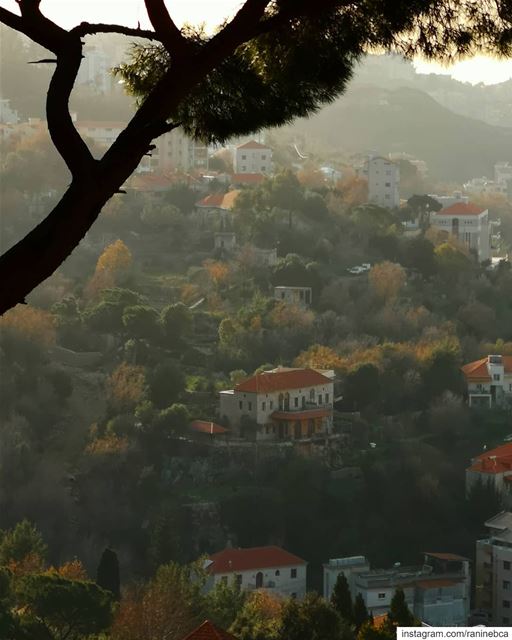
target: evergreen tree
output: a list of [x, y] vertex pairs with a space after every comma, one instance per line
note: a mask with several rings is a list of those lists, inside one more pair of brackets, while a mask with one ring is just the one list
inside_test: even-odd
[[119, 564], [117, 555], [113, 550], [106, 548], [101, 557], [97, 570], [97, 584], [107, 591], [111, 592], [116, 600], [120, 600], [120, 585]]
[[42, 560], [46, 557], [47, 546], [44, 542], [40, 533], [35, 526], [25, 519], [17, 524], [13, 529], [5, 531], [0, 531], [0, 565], [5, 565], [11, 562], [20, 562], [29, 556], [36, 556]]
[[353, 607], [351, 594], [347, 580], [343, 572], [338, 575], [331, 597], [331, 603], [334, 608], [343, 619], [350, 623], [354, 622], [353, 613]]
[[367, 609], [363, 598], [361, 593], [358, 593], [354, 601], [353, 612], [353, 621], [357, 631], [366, 622], [371, 620], [372, 618]]
[[405, 599], [405, 595], [402, 589], [398, 588], [395, 593], [392, 599], [388, 616], [389, 621], [396, 626], [415, 626], [415, 618], [409, 609]]

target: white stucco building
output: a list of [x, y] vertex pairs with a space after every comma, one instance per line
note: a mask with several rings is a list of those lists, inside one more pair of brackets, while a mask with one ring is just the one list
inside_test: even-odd
[[389, 208], [395, 208], [400, 206], [400, 197], [399, 193], [400, 177], [399, 165], [391, 160], [380, 156], [370, 156], [364, 166], [361, 175], [367, 179], [368, 183], [368, 201], [379, 206]]
[[272, 151], [270, 147], [253, 140], [245, 143], [236, 147], [234, 154], [234, 174], [266, 174], [272, 172]]
[[507, 406], [512, 405], [512, 356], [489, 355], [484, 358], [464, 365], [461, 370], [464, 378], [469, 406], [482, 407]]
[[423, 565], [404, 567], [398, 563], [390, 569], [371, 569], [369, 562], [364, 556], [332, 559], [323, 566], [324, 574], [324, 598], [330, 598], [339, 574], [343, 573], [347, 580], [353, 600], [360, 593], [370, 614], [375, 617], [388, 613], [394, 593], [399, 588], [403, 590], [409, 608], [417, 618], [431, 626], [465, 626], [469, 615], [470, 599], [470, 563], [468, 559], [455, 554], [430, 552], [424, 554]]
[[444, 231], [469, 249], [474, 251], [480, 262], [489, 260], [491, 256], [491, 228], [488, 211], [472, 203], [465, 203], [459, 202], [431, 214], [430, 218], [431, 226], [439, 230]]
[[258, 374], [238, 384], [233, 389], [220, 391], [220, 416], [227, 419], [230, 427], [236, 431], [245, 422], [249, 422], [256, 426], [256, 439], [262, 440], [283, 439], [301, 439], [332, 432], [333, 397], [334, 389], [334, 372], [322, 372], [312, 369], [279, 368]]
[[507, 443], [493, 449], [486, 451], [471, 460], [471, 464], [466, 470], [466, 494], [468, 495], [475, 484], [480, 483], [484, 485], [492, 486], [495, 490], [501, 496], [503, 504], [508, 507], [512, 506], [512, 443]]
[[227, 548], [222, 551], [210, 555], [207, 561], [206, 569], [210, 576], [206, 587], [210, 589], [220, 582], [231, 584], [236, 583], [244, 590], [264, 589], [277, 595], [301, 599], [306, 595], [306, 581], [307, 563], [302, 559], [277, 546], [265, 546], [250, 548]]
[[284, 286], [276, 286], [274, 289], [274, 298], [278, 301], [305, 307], [311, 306], [312, 301], [312, 287]]
[[478, 610], [487, 613], [489, 621], [492, 626], [501, 626], [508, 627], [512, 626], [512, 512], [502, 512], [484, 523], [489, 533], [487, 537], [476, 542], [475, 591], [475, 604]]

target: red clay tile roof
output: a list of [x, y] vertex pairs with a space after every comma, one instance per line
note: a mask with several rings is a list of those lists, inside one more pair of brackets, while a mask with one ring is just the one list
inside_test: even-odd
[[271, 414], [271, 419], [281, 420], [297, 420], [310, 419], [322, 417], [326, 417], [332, 414], [329, 409], [311, 409], [313, 410], [295, 411], [277, 411]]
[[273, 372], [264, 372], [256, 375], [240, 383], [235, 386], [235, 391], [262, 393], [293, 389], [302, 389], [314, 386], [327, 384], [332, 382], [329, 378], [312, 369], [296, 369]]
[[218, 627], [208, 620], [206, 620], [198, 627], [186, 636], [183, 640], [236, 640], [235, 636], [232, 635], [226, 631]]
[[216, 207], [220, 208], [225, 194], [219, 193], [213, 193], [215, 194], [210, 194], [202, 199], [196, 203], [196, 206], [201, 207]]
[[471, 471], [492, 474], [502, 473], [508, 471], [512, 471], [512, 443], [507, 443], [489, 451], [483, 453], [474, 459], [468, 470]]
[[424, 580], [416, 582], [416, 586], [423, 589], [428, 589], [448, 587], [454, 586], [460, 583], [460, 580], [448, 579], [443, 579], [439, 578], [439, 579], [428, 580]]
[[[467, 364], [461, 368], [466, 378], [472, 382], [487, 381], [491, 381], [487, 366], [487, 356], [481, 359]], [[502, 360], [505, 373], [512, 373], [512, 356], [502, 356]]]
[[304, 560], [277, 546], [260, 547], [241, 549], [229, 548], [209, 556], [209, 559], [213, 562], [207, 567], [208, 572], [215, 574], [222, 574], [239, 571], [245, 571], [257, 569], [303, 565], [307, 564]]
[[237, 174], [232, 174], [231, 179], [232, 184], [259, 184], [264, 181], [265, 177], [263, 174], [257, 173], [235, 173]]
[[445, 215], [449, 216], [458, 215], [462, 216], [467, 215], [479, 215], [486, 210], [472, 203], [458, 202], [437, 212], [435, 215], [439, 216], [443, 216]]
[[263, 144], [257, 142], [253, 140], [237, 146], [237, 149], [269, 149], [271, 148]]
[[463, 561], [468, 560], [468, 559], [459, 555], [450, 553], [428, 552], [424, 552], [425, 554], [426, 555], [434, 557], [442, 560], [453, 561]]
[[224, 194], [222, 193], [218, 193], [210, 194], [195, 204], [198, 207], [218, 208], [226, 210], [232, 209], [240, 190], [232, 190]]
[[201, 420], [195, 420], [190, 425], [190, 429], [198, 433], [205, 433], [213, 435], [218, 435], [228, 433], [229, 429], [215, 423]]

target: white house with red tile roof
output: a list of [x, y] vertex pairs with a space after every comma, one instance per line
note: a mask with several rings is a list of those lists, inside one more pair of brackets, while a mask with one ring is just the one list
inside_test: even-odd
[[467, 364], [462, 367], [462, 371], [466, 386], [469, 406], [482, 407], [506, 406], [512, 403], [512, 356], [490, 355], [484, 358]]
[[226, 418], [232, 428], [239, 429], [245, 418], [257, 426], [256, 438], [260, 440], [285, 439], [301, 439], [332, 432], [332, 425], [334, 384], [333, 378], [315, 369], [285, 368], [280, 367], [253, 376], [236, 385], [233, 389], [220, 391], [220, 415]]
[[212, 578], [207, 585], [212, 588], [219, 582], [230, 584], [236, 583], [244, 590], [264, 589], [285, 597], [303, 598], [306, 592], [306, 576], [307, 564], [305, 560], [277, 546], [265, 546], [250, 548], [227, 548], [222, 551], [210, 555], [207, 561], [206, 569]]
[[253, 140], [236, 147], [234, 155], [234, 174], [266, 174], [272, 172], [272, 149], [266, 145], [257, 142]]
[[505, 504], [512, 505], [512, 443], [506, 443], [494, 449], [487, 451], [472, 459], [471, 464], [466, 470], [466, 492], [468, 493], [476, 483], [481, 482], [486, 485], [491, 485], [502, 497]]
[[431, 226], [439, 230], [444, 231], [469, 249], [475, 251], [479, 262], [491, 259], [491, 228], [488, 211], [470, 202], [458, 202], [436, 212], [432, 212], [430, 218]]

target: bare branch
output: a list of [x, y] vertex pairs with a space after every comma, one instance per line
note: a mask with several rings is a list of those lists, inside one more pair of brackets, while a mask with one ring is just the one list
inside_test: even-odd
[[116, 33], [124, 35], [153, 40], [159, 40], [159, 38], [154, 31], [137, 28], [124, 27], [124, 26], [115, 24], [93, 23], [82, 22], [71, 30], [71, 33], [77, 34], [81, 37], [100, 33]]
[[57, 58], [57, 66], [50, 82], [47, 96], [46, 107], [47, 122], [50, 135], [57, 150], [61, 155], [73, 176], [85, 173], [87, 175], [91, 173], [96, 163], [89, 149], [78, 132], [72, 120], [69, 110], [69, 100], [80, 65], [82, 57], [82, 45], [79, 36], [70, 41], [68, 47]]
[[189, 49], [189, 44], [180, 31], [172, 19], [165, 5], [164, 0], [144, 0], [149, 19], [159, 39], [171, 55], [180, 56], [186, 54]]

